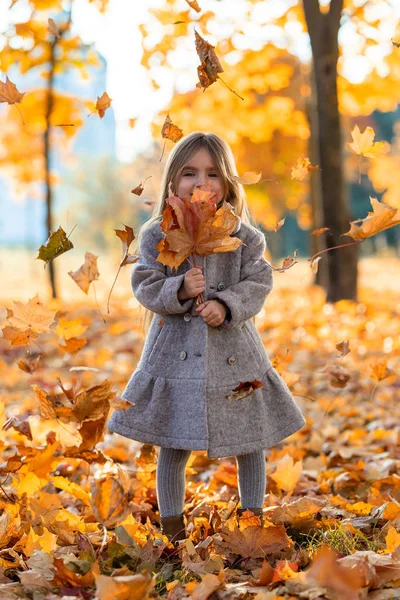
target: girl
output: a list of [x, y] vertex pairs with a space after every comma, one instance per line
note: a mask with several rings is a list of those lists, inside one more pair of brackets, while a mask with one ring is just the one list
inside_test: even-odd
[[[234, 178], [237, 173], [232, 152], [227, 144], [215, 134], [196, 132], [181, 139], [174, 147], [165, 166], [160, 197], [151, 217], [142, 227], [138, 236], [140, 258], [132, 267], [131, 284], [136, 298], [153, 315], [140, 360], [121, 397], [133, 404], [128, 410], [116, 410], [108, 423], [109, 430], [135, 440], [160, 446], [156, 475], [156, 488], [162, 532], [171, 540], [185, 539], [184, 503], [185, 493], [185, 468], [192, 450], [207, 450], [209, 458], [235, 456], [238, 470], [238, 484], [241, 508], [237, 511], [239, 515], [248, 508], [261, 518], [266, 482], [265, 448], [274, 445], [304, 427], [305, 420], [284, 381], [272, 366], [254, 323], [255, 315], [261, 310], [272, 287], [272, 268], [264, 257], [266, 246], [265, 237], [252, 223], [243, 188]], [[206, 184], [217, 194], [217, 207], [224, 199], [230, 203], [239, 219], [233, 234], [244, 242], [234, 251], [196, 257], [196, 268], [185, 261], [174, 271], [156, 260], [159, 252], [155, 247], [164, 236], [160, 224], [167, 197], [174, 195], [184, 197]], [[225, 398], [240, 382], [262, 380], [263, 386], [246, 398], [230, 401]], [[197, 305], [195, 298], [203, 293], [204, 303]]]

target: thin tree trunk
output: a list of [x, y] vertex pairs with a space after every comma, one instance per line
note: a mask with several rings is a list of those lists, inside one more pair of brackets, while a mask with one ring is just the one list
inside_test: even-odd
[[[52, 212], [53, 204], [53, 198], [50, 178], [51, 162], [51, 125], [50, 120], [54, 102], [53, 90], [54, 80], [55, 54], [55, 49], [56, 41], [51, 45], [50, 64], [50, 68], [49, 72], [46, 99], [46, 110], [45, 114], [46, 124], [46, 128], [44, 134], [44, 149], [45, 171], [46, 205], [46, 228], [49, 236], [53, 229], [53, 216]], [[52, 297], [57, 298], [56, 278], [55, 273], [54, 261], [49, 261], [49, 271], [50, 283], [52, 291]]]
[[[49, 235], [54, 230], [53, 221], [53, 196], [50, 178], [51, 170], [51, 118], [54, 102], [54, 77], [56, 61], [56, 52], [57, 44], [64, 34], [70, 29], [72, 17], [72, 4], [73, 0], [71, 0], [67, 20], [64, 26], [59, 29], [60, 37], [56, 37], [50, 47], [50, 56], [49, 60], [50, 64], [48, 79], [46, 99], [46, 109], [45, 113], [46, 127], [44, 134], [44, 150], [45, 172], [46, 204], [46, 228]], [[50, 283], [52, 291], [52, 297], [57, 299], [56, 274], [53, 260], [49, 262], [49, 271]]]
[[[309, 102], [307, 104], [307, 116], [310, 128], [309, 153], [311, 164], [315, 165], [319, 164], [319, 134], [317, 110], [317, 102], [314, 65], [312, 65], [311, 77], [311, 94]], [[310, 189], [312, 212], [312, 229], [319, 229], [323, 227], [323, 211], [321, 189], [321, 172], [317, 170], [310, 172]], [[314, 283], [328, 290], [328, 261], [321, 259], [318, 264], [318, 269], [315, 278]], [[328, 232], [318, 236], [311, 235], [311, 254], [313, 255], [326, 248], [325, 238], [330, 233]]]
[[[351, 238], [339, 237], [349, 229], [350, 215], [347, 203], [344, 184], [340, 114], [338, 108], [337, 85], [338, 37], [343, 0], [331, 0], [329, 13], [321, 13], [318, 0], [302, 0], [310, 37], [315, 73], [319, 146], [319, 162], [321, 169], [321, 185], [323, 212], [323, 226], [330, 228], [331, 236], [326, 236], [328, 248], [352, 241]], [[357, 300], [357, 270], [358, 244], [324, 253], [328, 263], [328, 278], [327, 301], [333, 302], [343, 299]]]

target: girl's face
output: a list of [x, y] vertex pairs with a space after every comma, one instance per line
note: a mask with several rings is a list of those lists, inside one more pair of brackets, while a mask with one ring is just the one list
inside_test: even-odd
[[217, 205], [223, 199], [225, 191], [224, 183], [221, 174], [216, 169], [211, 156], [207, 150], [202, 148], [192, 157], [182, 171], [177, 183], [176, 195], [180, 197], [190, 196], [194, 191], [196, 187], [200, 187], [208, 184], [217, 195]]

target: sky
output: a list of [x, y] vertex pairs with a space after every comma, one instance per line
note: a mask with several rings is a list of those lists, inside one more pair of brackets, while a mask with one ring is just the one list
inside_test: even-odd
[[[196, 86], [198, 59], [192, 38], [185, 40], [183, 48], [172, 57], [173, 75], [167, 74], [163, 71], [158, 73], [160, 88], [157, 92], [151, 88], [145, 69], [140, 65], [142, 51], [142, 41], [138, 27], [139, 23], [151, 23], [153, 41], [162, 39], [163, 29], [151, 20], [149, 8], [163, 6], [163, 0], [109, 0], [109, 8], [103, 16], [85, 0], [73, 0], [73, 33], [79, 34], [85, 43], [94, 42], [97, 49], [107, 60], [107, 93], [111, 98], [116, 121], [116, 146], [117, 158], [123, 162], [129, 162], [139, 153], [145, 150], [151, 143], [150, 124], [154, 115], [165, 107], [175, 91], [184, 92]], [[268, 40], [279, 45], [286, 46], [302, 60], [309, 60], [310, 54], [308, 36], [300, 31], [294, 22], [284, 31], [264, 25], [270, 15], [282, 12], [284, 6], [294, 0], [272, 0], [257, 2], [254, 8], [255, 23], [246, 24], [245, 13], [247, 6], [246, 0], [231, 0], [227, 3], [214, 0], [200, 0], [203, 10], [212, 9], [220, 19], [213, 38], [209, 35], [208, 40], [215, 45], [219, 36], [242, 29], [245, 35], [237, 37], [238, 53], [223, 58], [233, 65], [240, 57], [240, 46], [257, 50]], [[355, 83], [362, 81], [372, 64], [382, 64], [382, 51], [377, 48], [370, 50], [371, 56], [364, 56], [360, 51], [360, 41], [348, 27], [342, 27], [340, 35], [346, 44], [348, 56], [343, 66], [345, 76]], [[0, 0], [0, 32], [6, 29], [12, 18], [17, 21], [30, 14], [26, 11], [16, 10], [20, 3], [11, 11], [7, 9], [11, 0]], [[400, 17], [400, 0], [396, 0], [384, 34], [389, 46], [395, 23]], [[139, 118], [134, 128], [129, 129], [128, 118]], [[185, 0], [181, 0], [181, 9], [186, 10]], [[320, 0], [327, 5], [329, 0]]]

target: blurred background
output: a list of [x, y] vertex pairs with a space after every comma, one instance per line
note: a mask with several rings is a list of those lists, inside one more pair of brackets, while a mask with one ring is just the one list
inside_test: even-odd
[[[269, 259], [277, 266], [297, 249], [299, 265], [287, 272], [275, 274], [277, 285], [307, 285], [315, 280], [329, 290], [329, 271], [336, 267], [324, 257], [315, 276], [306, 258], [325, 247], [352, 241], [339, 236], [349, 229], [349, 220], [364, 219], [371, 209], [370, 196], [400, 209], [400, 47], [400, 3], [388, 0], [308, 3], [308, 16], [301, 0], [199, 0], [199, 4], [182, 0], [148, 0], [142, 4], [125, 0], [4, 0], [0, 6], [0, 79], [4, 84], [7, 77], [24, 96], [20, 103], [0, 103], [0, 270], [2, 297], [27, 300], [42, 282], [49, 296], [76, 295], [76, 286], [66, 271], [79, 269], [87, 250], [99, 256], [98, 294], [108, 293], [119, 263], [122, 248], [114, 230], [129, 224], [135, 230], [149, 217], [158, 194], [161, 174], [173, 141], [162, 139], [161, 130], [167, 113], [184, 134], [197, 130], [217, 132], [229, 142], [236, 158], [239, 174], [249, 171], [262, 172], [262, 183], [245, 186], [251, 212], [267, 239]], [[380, 286], [384, 275], [392, 286], [397, 286], [400, 229], [394, 226], [364, 241], [350, 260], [348, 278], [330, 298], [356, 297], [352, 283], [358, 277]], [[197, 88], [199, 59], [194, 44], [194, 29], [214, 46], [224, 70], [221, 79], [206, 89]], [[70, 237], [75, 247], [46, 266], [36, 258], [38, 249], [60, 225]], [[379, 156], [362, 158], [349, 147], [355, 125], [363, 132], [369, 126], [375, 133], [374, 141], [385, 141]], [[292, 178], [291, 170], [301, 156], [323, 169], [309, 172], [302, 180]], [[129, 266], [122, 271], [114, 294], [121, 297], [129, 294]], [[101, 118], [95, 104], [105, 91], [112, 101]], [[311, 232], [328, 224], [334, 233], [315, 237]], [[326, 214], [329, 208], [343, 219], [334, 224]], [[340, 116], [340, 138], [336, 140], [335, 108]], [[130, 192], [147, 178], [141, 196]], [[317, 6], [320, 22], [313, 20], [312, 6]], [[59, 36], [49, 28], [49, 18], [54, 20]], [[284, 218], [286, 223], [276, 231], [277, 222]]]

